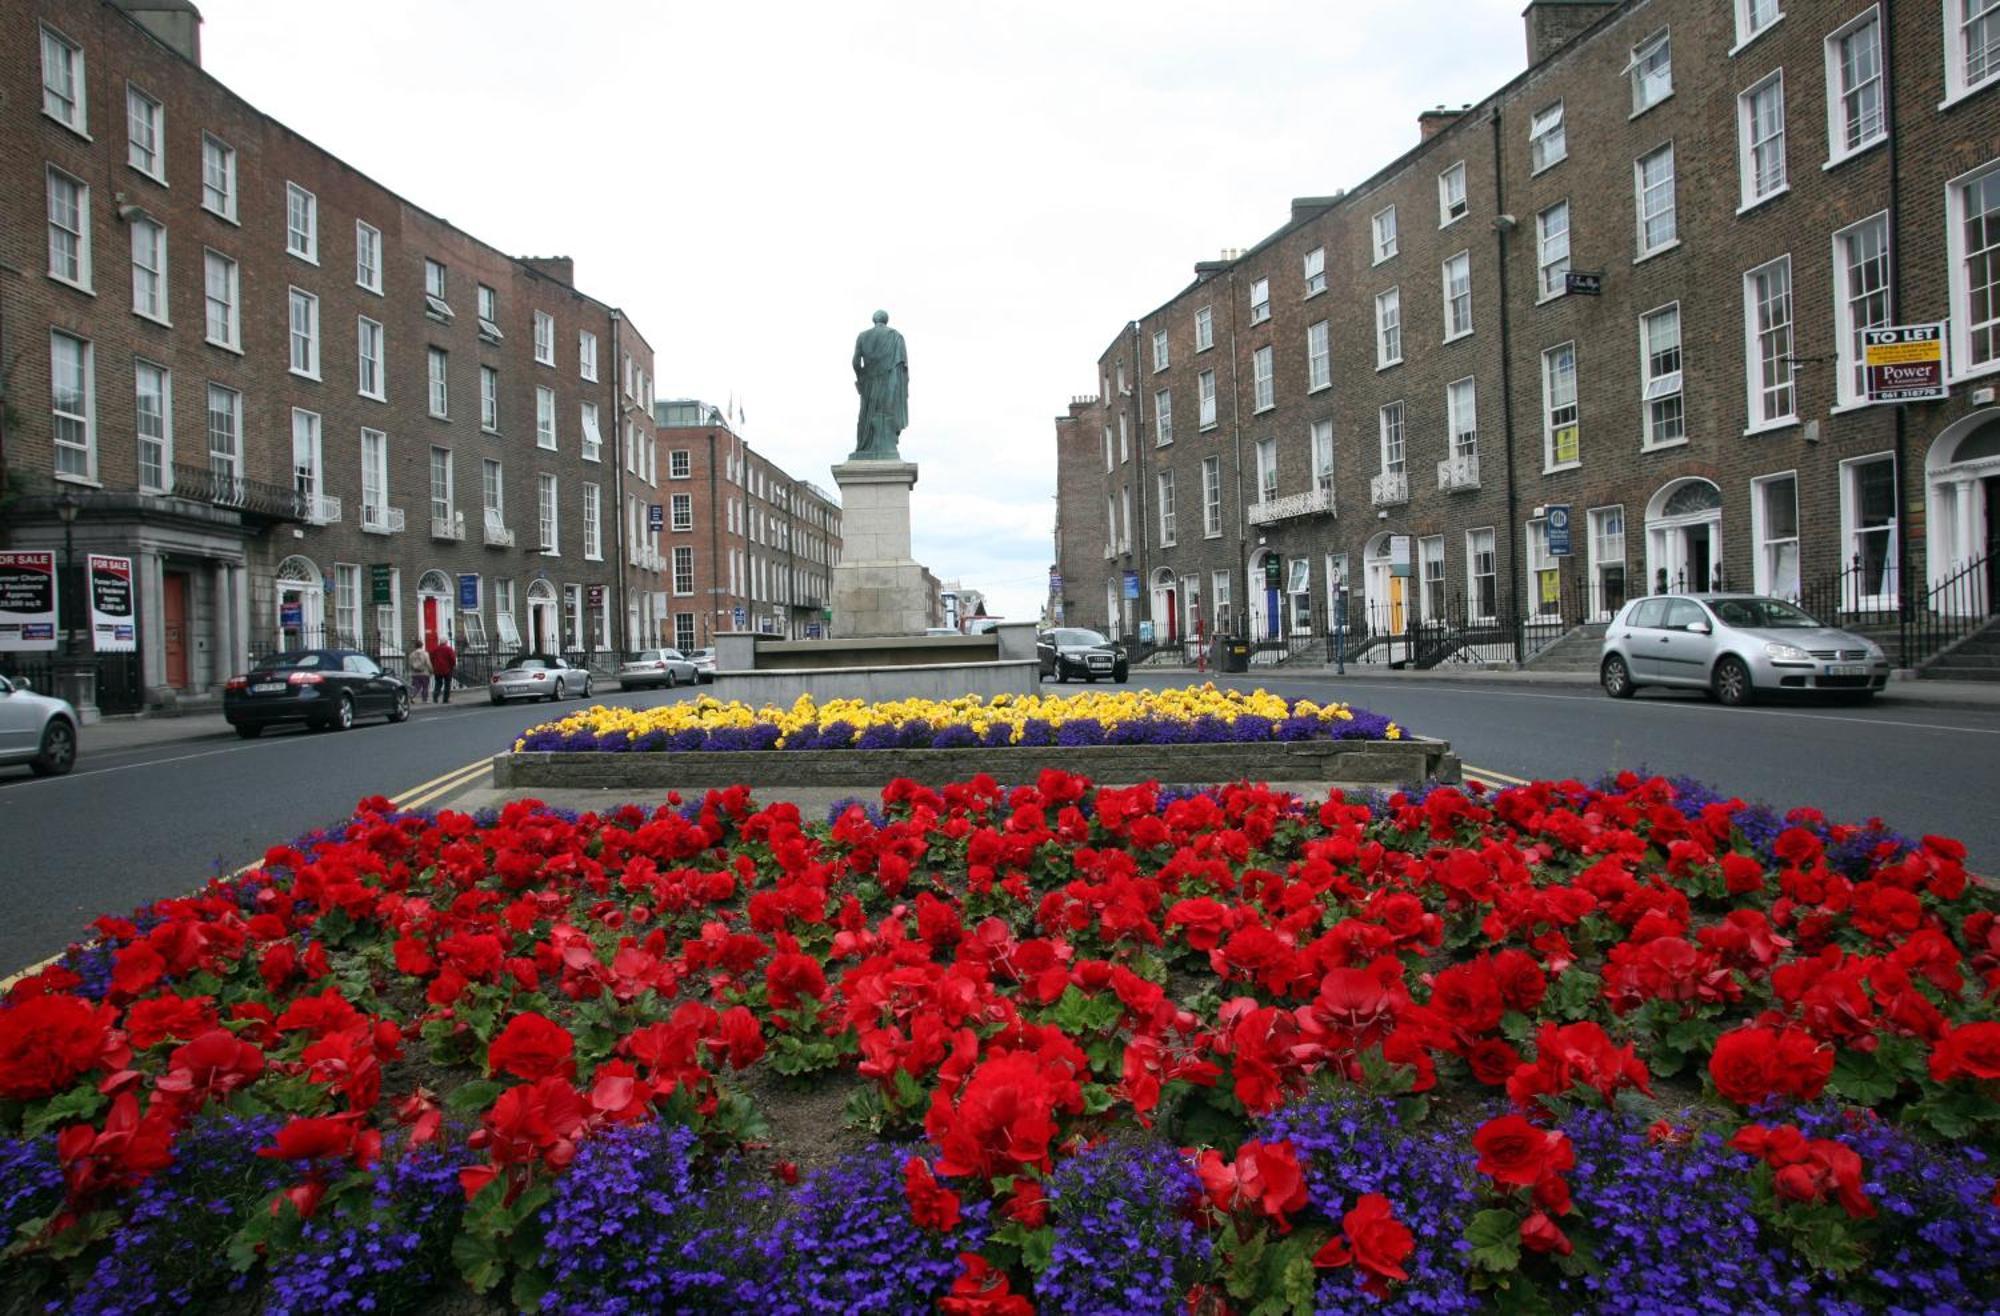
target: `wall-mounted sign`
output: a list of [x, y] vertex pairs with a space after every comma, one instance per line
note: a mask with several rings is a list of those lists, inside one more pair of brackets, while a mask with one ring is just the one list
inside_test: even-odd
[[458, 607], [468, 610], [477, 610], [479, 606], [479, 576], [474, 573], [458, 574]]
[[377, 563], [369, 566], [371, 601], [371, 605], [388, 605], [393, 603], [395, 568], [393, 564]]
[[1570, 270], [1565, 273], [1565, 292], [1572, 295], [1601, 296], [1604, 273]]
[[0, 651], [52, 651], [56, 648], [57, 588], [54, 551], [0, 551]]
[[132, 561], [129, 557], [90, 554], [89, 562], [93, 649], [100, 653], [135, 652], [136, 644]]
[[653, 531], [661, 531], [664, 526], [664, 508], [662, 504], [649, 504], [647, 517], [648, 521], [648, 530]]
[[1545, 521], [1549, 554], [1553, 557], [1567, 557], [1573, 554], [1572, 539], [1571, 512], [1569, 504], [1552, 504], [1547, 507]]
[[1390, 568], [1392, 577], [1413, 577], [1412, 547], [1414, 538], [1407, 535], [1391, 535], [1390, 540]]
[[601, 584], [592, 584], [587, 587], [588, 606], [594, 610], [602, 610], [605, 605], [605, 586]]
[[1863, 330], [1863, 340], [1866, 395], [1870, 402], [1903, 402], [1937, 400], [1949, 396], [1944, 373], [1944, 324], [1934, 323]]
[[1140, 584], [1139, 575], [1136, 570], [1124, 570], [1123, 575], [1123, 598], [1130, 600], [1137, 600], [1140, 596]]

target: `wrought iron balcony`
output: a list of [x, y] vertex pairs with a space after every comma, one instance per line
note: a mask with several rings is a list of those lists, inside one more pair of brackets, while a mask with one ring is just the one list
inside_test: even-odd
[[173, 467], [171, 494], [176, 497], [236, 510], [244, 514], [282, 521], [304, 521], [306, 517], [301, 496], [290, 486], [256, 480], [203, 466], [176, 463]]
[[1253, 504], [1248, 509], [1248, 521], [1254, 525], [1263, 525], [1303, 516], [1336, 514], [1335, 494], [1331, 488], [1313, 490]]
[[1405, 504], [1409, 501], [1409, 493], [1407, 473], [1402, 471], [1384, 471], [1372, 477], [1370, 484], [1371, 505], [1378, 508]]
[[1479, 489], [1480, 485], [1478, 456], [1476, 452], [1450, 456], [1440, 461], [1437, 468], [1439, 489], [1455, 491]]
[[484, 543], [491, 547], [512, 547], [516, 541], [513, 533], [494, 512], [488, 511], [484, 518]]
[[343, 514], [342, 500], [337, 497], [300, 492], [298, 496], [307, 523], [315, 525], [327, 525], [340, 523]]
[[454, 512], [446, 518], [433, 515], [431, 522], [431, 537], [436, 540], [447, 541], [462, 541], [465, 537], [465, 522], [463, 512]]
[[384, 535], [404, 532], [406, 525], [406, 513], [404, 508], [365, 503], [361, 507], [360, 527], [364, 532]]

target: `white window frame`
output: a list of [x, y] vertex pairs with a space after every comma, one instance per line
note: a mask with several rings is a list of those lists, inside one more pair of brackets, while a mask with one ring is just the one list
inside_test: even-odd
[[1398, 399], [1378, 407], [1378, 434], [1381, 474], [1407, 474], [1408, 464], [1406, 421], [1404, 402]]
[[430, 344], [426, 350], [427, 373], [427, 400], [428, 414], [434, 418], [449, 419], [449, 351]]
[[582, 401], [579, 413], [581, 433], [581, 455], [584, 460], [595, 462], [601, 461], [602, 436], [599, 427], [598, 403], [592, 401]]
[[[242, 394], [238, 391], [212, 382], [208, 384], [205, 426], [209, 470], [232, 482], [241, 477], [243, 458], [243, 411]], [[226, 431], [219, 429], [216, 422], [219, 418], [226, 420], [228, 427]], [[227, 448], [218, 447], [218, 440], [226, 440]]]
[[1170, 348], [1168, 332], [1164, 327], [1154, 330], [1152, 338], [1152, 348], [1153, 368], [1156, 373], [1167, 369], [1170, 363]]
[[[50, 333], [52, 441], [55, 449], [54, 476], [58, 480], [97, 484], [98, 464], [94, 377], [94, 344], [91, 340], [53, 329]], [[82, 405], [80, 411], [60, 406], [65, 400], [56, 393], [58, 341], [73, 345], [80, 378], [77, 401]], [[81, 432], [81, 442], [67, 441], [62, 437], [64, 422]], [[81, 454], [71, 460], [81, 463], [81, 469], [64, 469], [64, 453]]]
[[[1796, 312], [1790, 254], [1757, 266], [1743, 274], [1745, 333], [1746, 401], [1746, 436], [1798, 423], [1798, 391], [1794, 355], [1796, 351]], [[1782, 273], [1783, 300], [1766, 297], [1761, 286]], [[1782, 367], [1783, 382], [1765, 376], [1764, 361], [1768, 355]], [[1769, 325], [1764, 324], [1766, 303], [1782, 310], [1782, 321], [1773, 310]], [[1772, 412], [1770, 402], [1780, 396], [1786, 401], [1783, 412]]]
[[598, 382], [598, 367], [597, 338], [593, 332], [586, 330], [579, 330], [579, 373], [581, 378], [593, 382]]
[[434, 530], [441, 525], [454, 525], [457, 518], [455, 491], [455, 461], [452, 447], [433, 443], [429, 455], [429, 503]]
[[[1466, 614], [1469, 621], [1490, 623], [1497, 613], [1498, 586], [1497, 571], [1497, 534], [1494, 526], [1470, 528], [1465, 533]], [[1482, 608], [1480, 581], [1485, 581], [1493, 606]], [[1483, 563], [1485, 571], [1479, 570]]]
[[[160, 101], [128, 80], [126, 101], [128, 137], [127, 164], [146, 177], [162, 184], [166, 183], [164, 106]], [[142, 142], [141, 131], [149, 140]]]
[[[692, 597], [695, 591], [695, 576], [693, 550], [692, 546], [681, 545], [672, 548], [672, 592], [677, 597]], [[732, 550], [732, 577], [734, 563]]]
[[[1670, 28], [1663, 28], [1636, 45], [1633, 49], [1629, 70], [1632, 94], [1631, 118], [1636, 118], [1673, 95]], [[1665, 88], [1649, 98], [1647, 94], [1649, 72], [1665, 69]], [[1664, 53], [1667, 58], [1654, 70], [1648, 70], [1648, 63], [1657, 53]]]
[[315, 194], [294, 182], [286, 183], [286, 249], [289, 254], [314, 265], [318, 265], [317, 240], [317, 199]]
[[1399, 252], [1399, 237], [1396, 205], [1392, 204], [1375, 213], [1371, 220], [1373, 264], [1378, 265], [1396, 256]]
[[[1673, 141], [1669, 141], [1634, 160], [1634, 185], [1637, 255], [1636, 260], [1643, 260], [1679, 246], [1677, 196], [1677, 160]], [[1649, 242], [1648, 222], [1663, 219], [1669, 231], [1658, 242]], [[1649, 183], [1647, 177], [1648, 164], [1663, 158], [1665, 162], [1665, 178]], [[1665, 205], [1653, 210], [1654, 199], [1664, 191]]]
[[[83, 46], [47, 23], [40, 23], [40, 51], [42, 87], [42, 114], [89, 141], [88, 124], [87, 71]], [[71, 84], [66, 90], [51, 79], [55, 71], [51, 65], [52, 47], [66, 56], [62, 70]]]
[[1196, 352], [1209, 351], [1213, 346], [1213, 326], [1212, 307], [1204, 306], [1196, 310], [1194, 319]]
[[500, 430], [499, 396], [500, 390], [499, 373], [496, 367], [481, 364], [479, 368], [480, 411], [480, 426], [483, 433], [498, 434]]
[[694, 529], [694, 521], [692, 503], [692, 494], [677, 492], [670, 495], [669, 511], [670, 515], [669, 528], [676, 532], [688, 532]]
[[583, 484], [583, 552], [586, 560], [602, 561], [601, 504], [600, 485], [586, 480]]
[[[129, 222], [133, 281], [132, 292], [132, 309], [135, 314], [171, 328], [169, 298], [170, 291], [168, 237], [165, 225], [149, 215], [140, 214]], [[153, 240], [142, 249], [142, 239], [149, 235]]]
[[[1581, 461], [1576, 342], [1570, 341], [1545, 350], [1541, 355], [1542, 396], [1543, 400], [1545, 474], [1579, 467]], [[1574, 456], [1559, 459], [1557, 436], [1565, 427], [1575, 430]]]
[[1256, 500], [1260, 505], [1277, 499], [1279, 479], [1277, 446], [1275, 438], [1267, 437], [1256, 441], [1254, 450], [1255, 468], [1257, 477]]
[[1735, 16], [1736, 44], [1728, 53], [1733, 56], [1772, 29], [1785, 17], [1782, 7], [1782, 0], [1768, 0], [1772, 15], [1760, 25], [1754, 25], [1761, 0], [1731, 0]]
[[1334, 463], [1333, 422], [1330, 418], [1312, 421], [1309, 427], [1309, 440], [1312, 470], [1313, 487], [1316, 492], [1332, 493], [1334, 488]]
[[556, 475], [541, 472], [537, 477], [538, 529], [539, 554], [543, 556], [559, 556], [559, 489]]
[[1174, 472], [1170, 469], [1156, 473], [1156, 506], [1161, 547], [1173, 547], [1177, 542], [1177, 514], [1175, 500]]
[[1403, 361], [1400, 310], [1400, 287], [1396, 286], [1376, 295], [1375, 301], [1375, 314], [1377, 349], [1377, 371], [1383, 370], [1399, 364]]
[[1417, 589], [1421, 620], [1429, 622], [1443, 622], [1447, 620], [1448, 601], [1446, 596], [1447, 568], [1444, 535], [1427, 535], [1418, 538]]
[[[1771, 595], [1796, 601], [1801, 583], [1800, 531], [1798, 475], [1796, 469], [1769, 473], [1750, 480], [1750, 499], [1753, 557], [1753, 589], [1760, 594]], [[1790, 536], [1770, 537], [1767, 497], [1771, 486], [1780, 481], [1789, 481], [1792, 488], [1792, 532]], [[1789, 590], [1777, 577], [1771, 551], [1773, 547], [1788, 544], [1791, 548], [1791, 578]]]
[[482, 509], [485, 522], [495, 528], [505, 528], [505, 486], [504, 465], [498, 458], [484, 457], [481, 464]]
[[[1789, 174], [1784, 73], [1782, 66], [1742, 91], [1737, 98], [1738, 156], [1741, 205], [1736, 213], [1741, 214], [1789, 192]], [[1755, 99], [1767, 92], [1774, 92], [1777, 129], [1761, 138], [1757, 137]], [[1758, 151], [1774, 141], [1775, 145], [1775, 183], [1758, 177]]]
[[[48, 262], [48, 276], [56, 281], [89, 293], [94, 292], [90, 205], [90, 184], [52, 164], [46, 166], [45, 186]], [[58, 232], [68, 236], [68, 250], [74, 257], [75, 273], [73, 277], [66, 269], [58, 269]], [[57, 214], [57, 199], [59, 188], [67, 188], [75, 200], [74, 217], [67, 213]]]
[[1476, 387], [1476, 377], [1469, 376], [1450, 382], [1447, 386], [1447, 425], [1448, 454], [1454, 458], [1476, 458], [1478, 454], [1478, 433]]
[[1843, 606], [1870, 611], [1897, 605], [1899, 592], [1900, 570], [1898, 551], [1897, 510], [1893, 506], [1888, 523], [1876, 528], [1864, 528], [1859, 524], [1860, 500], [1858, 473], [1862, 467], [1885, 462], [1890, 466], [1892, 492], [1895, 487], [1895, 460], [1893, 451], [1886, 450], [1856, 455], [1842, 460], [1839, 467], [1840, 563], [1848, 567], [1859, 557], [1863, 534], [1881, 534], [1884, 542], [1884, 589], [1874, 593], [1863, 592], [1858, 578], [1844, 590]]
[[[1639, 316], [1639, 369], [1641, 385], [1642, 450], [1650, 451], [1684, 444], [1688, 441], [1684, 381], [1685, 346], [1679, 301], [1674, 301], [1652, 309]], [[1674, 353], [1676, 369], [1654, 373], [1650, 325], [1653, 320], [1669, 313], [1674, 317]], [[1679, 434], [1661, 439], [1659, 432], [1663, 427], [1656, 418], [1656, 405], [1671, 400], [1677, 403]]]
[[1330, 320], [1322, 320], [1308, 326], [1307, 337], [1308, 393], [1317, 392], [1331, 387], [1332, 382], [1331, 369]]
[[1325, 249], [1323, 245], [1307, 251], [1302, 258], [1302, 274], [1306, 298], [1314, 297], [1326, 291], [1327, 283], [1325, 264]]
[[[1868, 7], [1824, 38], [1825, 57], [1828, 158], [1823, 168], [1830, 169], [1887, 141], [1889, 131], [1886, 76], [1883, 63], [1884, 33], [1881, 6], [1877, 4]], [[1874, 31], [1875, 74], [1854, 87], [1847, 87], [1841, 49], [1843, 42], [1872, 26]], [[1863, 97], [1872, 88], [1875, 105], [1876, 130], [1853, 143], [1848, 142], [1848, 98]]]
[[1203, 500], [1203, 528], [1204, 538], [1213, 539], [1222, 537], [1222, 495], [1219, 457], [1211, 456], [1203, 459], [1202, 466]]
[[[1976, 327], [1970, 322], [1972, 299], [1964, 237], [1966, 225], [1966, 195], [1973, 186], [1990, 182], [1995, 189], [2000, 189], [2000, 158], [1949, 181], [1946, 191], [1946, 231], [1949, 275], [1950, 331], [1952, 339], [1950, 358], [1951, 379], [1960, 381], [2000, 371], [2000, 246], [1987, 249], [1986, 259], [1993, 268], [1996, 284], [1993, 293], [1995, 318]], [[1984, 328], [1994, 347], [1987, 361], [1973, 362], [1973, 329]]]
[[[167, 367], [143, 358], [135, 358], [134, 371], [135, 415], [134, 419], [135, 455], [138, 488], [141, 492], [164, 493], [172, 490], [174, 457], [172, 373]], [[149, 371], [156, 374], [159, 384], [157, 420], [159, 432], [149, 436], [145, 429], [146, 410], [139, 402], [145, 396], [141, 388]], [[145, 453], [149, 442], [158, 446], [158, 479], [148, 480]]]
[[1274, 345], [1267, 344], [1253, 351], [1253, 394], [1254, 412], [1261, 413], [1275, 408]]
[[[1270, 319], [1271, 313], [1269, 279], [1266, 275], [1253, 281], [1249, 291], [1249, 323], [1254, 326]], [[1123, 391], [1121, 378], [1121, 393]]]
[[[1198, 373], [1198, 428], [1202, 431], [1212, 430], [1218, 426], [1217, 380], [1215, 371], [1211, 369]], [[1107, 470], [1111, 469], [1109, 460], [1108, 429], [1107, 427]]]
[[[382, 324], [366, 316], [357, 316], [357, 393], [377, 401], [386, 401], [386, 332]], [[371, 372], [374, 386], [370, 387]], [[372, 357], [370, 350], [371, 342], [373, 349]]]
[[386, 533], [389, 527], [389, 470], [386, 432], [364, 426], [360, 431], [362, 479], [362, 494], [360, 526], [364, 530], [376, 529]]
[[1535, 112], [1530, 119], [1529, 137], [1531, 176], [1540, 174], [1567, 159], [1566, 127], [1564, 121], [1564, 101], [1559, 98], [1553, 104]]
[[669, 451], [669, 478], [675, 480], [690, 479], [692, 472], [692, 451], [688, 449], [675, 449]]
[[536, 390], [536, 447], [549, 451], [556, 451], [559, 445], [556, 417], [557, 396], [554, 388], [537, 385]]
[[1469, 197], [1465, 162], [1459, 161], [1449, 166], [1438, 174], [1439, 214], [1439, 228], [1444, 229], [1464, 218], [1469, 212]]
[[555, 323], [553, 315], [536, 309], [533, 313], [533, 337], [534, 359], [538, 364], [554, 367], [555, 363]]
[[1156, 430], [1156, 447], [1169, 446], [1173, 441], [1172, 410], [1172, 394], [1170, 389], [1156, 390], [1154, 397]]
[[1537, 243], [1538, 301], [1547, 301], [1567, 294], [1566, 276], [1570, 266], [1570, 207], [1567, 198], [1555, 202], [1538, 213], [1536, 219]]
[[[227, 142], [211, 133], [203, 131], [203, 180], [202, 205], [204, 209], [233, 224], [238, 222], [237, 152]], [[222, 186], [217, 186], [216, 177], [218, 164]]]
[[1971, 41], [1975, 24], [1995, 34], [1995, 40], [2000, 40], [2000, 6], [1990, 7], [1969, 21], [1965, 17], [1969, 0], [1942, 0], [1946, 94], [1938, 109], [1944, 109], [1969, 96], [2000, 82], [2000, 51], [1995, 51], [1993, 60], [1982, 75], [1975, 79], [1970, 76]]
[[357, 219], [355, 224], [356, 242], [356, 286], [379, 296], [383, 294], [383, 246], [381, 231], [365, 221]]
[[[212, 249], [204, 248], [204, 269], [205, 333], [207, 343], [241, 354], [241, 317], [240, 268], [234, 259]], [[214, 318], [213, 307], [216, 303], [223, 306], [225, 337], [217, 337], [214, 332]], [[224, 298], [216, 295], [214, 273], [221, 270]]]
[[288, 290], [288, 367], [291, 374], [317, 381], [320, 377], [320, 310], [318, 296], [292, 285]]
[[[1833, 296], [1836, 321], [1836, 374], [1838, 407], [1867, 406], [1860, 341], [1861, 331], [1889, 324], [1889, 294], [1893, 285], [1895, 256], [1885, 210], [1840, 230], [1832, 236]], [[1881, 240], [1880, 285], [1860, 291], [1855, 286], [1855, 264], [1849, 259], [1848, 244], [1867, 230], [1879, 230]], [[1880, 316], [1863, 323], [1856, 313], [1858, 302], [1878, 299], [1881, 305]]]
[[[1604, 590], [1604, 570], [1615, 564], [1619, 575], [1619, 607], [1630, 595], [1630, 584], [1626, 555], [1626, 530], [1623, 504], [1589, 508], [1586, 515], [1588, 585], [1592, 621], [1607, 620], [1616, 609]], [[1616, 557], [1611, 556], [1612, 538], [1603, 528], [1610, 512], [1617, 515]]]
[[311, 524], [324, 524], [330, 519], [326, 514], [330, 509], [326, 493], [326, 468], [324, 460], [322, 416], [318, 413], [295, 407], [291, 409], [291, 431], [292, 479], [294, 490], [307, 499], [306, 518]]
[[[1455, 254], [1441, 263], [1441, 288], [1445, 334], [1443, 342], [1448, 343], [1470, 335], [1473, 331], [1469, 249]], [[1464, 270], [1463, 293], [1455, 295], [1453, 271], [1456, 265]], [[1459, 318], [1456, 302], [1463, 295], [1464, 310], [1462, 327], [1454, 327]]]

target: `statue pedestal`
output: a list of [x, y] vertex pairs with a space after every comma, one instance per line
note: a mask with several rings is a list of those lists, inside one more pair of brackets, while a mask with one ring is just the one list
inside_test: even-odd
[[835, 639], [922, 635], [930, 622], [922, 566], [911, 558], [910, 494], [919, 474], [916, 463], [888, 460], [852, 460], [832, 466], [832, 475], [841, 492], [842, 560], [832, 568], [832, 635]]

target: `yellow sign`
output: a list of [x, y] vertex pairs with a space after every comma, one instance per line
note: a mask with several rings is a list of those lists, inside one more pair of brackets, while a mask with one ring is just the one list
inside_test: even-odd
[[1944, 327], [1943, 323], [1870, 328], [1863, 331], [1863, 358], [1866, 396], [1869, 402], [1902, 402], [1936, 400], [1947, 396], [1944, 365]]

